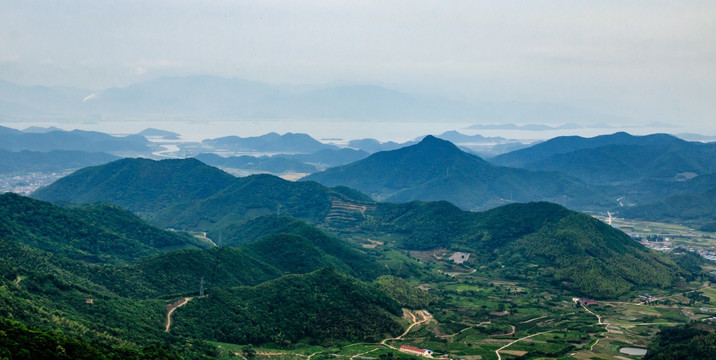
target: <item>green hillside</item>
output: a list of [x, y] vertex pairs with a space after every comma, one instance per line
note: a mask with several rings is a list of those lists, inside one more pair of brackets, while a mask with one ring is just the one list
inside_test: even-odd
[[328, 267], [365, 280], [371, 280], [382, 273], [375, 260], [349, 246], [341, 240], [326, 234], [317, 229], [295, 219], [287, 218], [278, 218], [285, 226], [278, 228], [273, 227], [275, 216], [267, 216], [247, 223], [253, 228], [261, 227], [265, 229], [250, 242], [234, 247], [224, 242], [224, 247], [205, 250], [182, 250], [165, 253], [143, 259], [134, 264], [121, 267], [104, 267], [89, 275], [89, 278], [124, 296], [147, 298], [178, 294], [197, 294], [202, 277], [207, 287], [231, 287], [245, 285], [255, 285], [287, 274], [306, 273]]
[[[271, 234], [269, 230], [252, 242], [239, 247], [173, 250], [145, 257], [130, 264], [92, 264], [83, 259], [71, 259], [51, 247], [52, 241], [25, 241], [21, 234], [40, 234], [47, 228], [69, 233], [75, 243], [90, 239], [105, 222], [113, 224], [114, 231], [132, 223], [119, 221], [126, 212], [114, 206], [96, 205], [67, 210], [41, 201], [5, 194], [3, 200], [22, 203], [25, 208], [17, 217], [32, 212], [31, 221], [19, 222], [5, 221], [0, 235], [0, 325], [18, 335], [7, 347], [13, 356], [19, 351], [43, 351], [48, 343], [40, 342], [28, 349], [26, 336], [31, 331], [52, 344], [67, 344], [69, 354], [76, 349], [85, 349], [89, 355], [96, 351], [108, 358], [200, 358], [214, 353], [203, 341], [230, 339], [213, 332], [217, 329], [240, 327], [246, 330], [232, 334], [255, 344], [272, 342], [281, 345], [301, 341], [317, 343], [352, 340], [376, 340], [387, 334], [396, 334], [403, 330], [394, 317], [400, 314], [399, 306], [384, 293], [371, 285], [334, 270], [319, 270], [328, 267], [363, 275], [372, 262], [358, 259], [363, 255], [300, 221], [288, 219], [282, 233]], [[191, 331], [183, 334], [179, 321], [170, 335], [164, 332], [165, 299], [198, 295], [200, 279], [204, 279], [209, 298], [197, 298], [179, 312], [203, 319], [190, 321]], [[84, 232], [72, 233], [53, 222], [63, 220], [71, 227], [75, 211], [86, 215]], [[236, 304], [235, 317], [216, 316], [228, 304]], [[253, 320], [253, 327], [244, 327], [245, 316]], [[295, 306], [275, 306], [287, 301]], [[53, 232], [47, 239], [59, 239]], [[311, 273], [307, 275], [283, 275], [295, 273]], [[153, 228], [155, 232], [176, 235]], [[354, 264], [343, 263], [341, 256]], [[6, 322], [10, 317], [19, 323]], [[288, 321], [288, 313], [296, 322]], [[192, 310], [195, 303], [201, 306]], [[256, 286], [235, 288], [242, 285]]]
[[328, 269], [323, 269], [306, 275], [291, 275], [256, 286], [224, 289], [213, 289], [208, 297], [196, 299], [185, 306], [177, 317], [174, 331], [178, 334], [238, 344], [271, 344], [282, 347], [301, 342], [312, 344], [329, 344], [343, 340], [375, 342], [389, 335], [398, 335], [403, 329], [393, 318], [402, 312], [397, 303], [375, 287]]
[[5, 239], [22, 243], [74, 259], [97, 263], [109, 263], [130, 262], [165, 250], [186, 247], [198, 248], [203, 244], [188, 235], [164, 231], [153, 227], [127, 211], [109, 204], [98, 204], [66, 209], [51, 204], [10, 193], [0, 195], [0, 235]]
[[[0, 335], [0, 342], [5, 342], [2, 348], [15, 356], [37, 353], [45, 354], [51, 344], [68, 345], [67, 353], [71, 355], [75, 351], [87, 351], [87, 355], [100, 351], [106, 358], [117, 359], [170, 358], [182, 357], [178, 354], [193, 358], [202, 358], [204, 354], [211, 354], [212, 350], [200, 342], [192, 349], [185, 349], [185, 339], [168, 336], [163, 331], [163, 316], [165, 312], [165, 300], [138, 300], [121, 297], [88, 279], [87, 275], [112, 265], [94, 265], [23, 245], [0, 236], [0, 325], [5, 334], [15, 334], [10, 340]], [[87, 304], [85, 299], [93, 299], [93, 304]], [[33, 340], [32, 344], [28, 343], [30, 336]]]
[[[375, 203], [345, 188], [330, 189], [310, 181], [290, 182], [270, 175], [256, 175], [232, 180], [230, 184], [202, 199], [171, 204], [155, 213], [151, 221], [166, 227], [206, 229], [215, 241], [220, 237], [227, 244], [237, 244], [254, 241], [266, 235], [280, 234], [284, 228], [295, 236], [283, 237], [298, 251], [306, 255], [306, 263], [296, 263], [268, 255], [273, 252], [281, 253], [286, 250], [277, 243], [262, 243], [245, 247], [243, 251], [262, 246], [261, 250], [251, 253], [251, 260], [270, 265], [271, 271], [261, 273], [270, 278], [287, 272], [308, 271], [324, 266], [334, 267], [365, 279], [380, 275], [369, 270], [369, 263], [340, 247], [329, 248], [338, 243], [295, 224], [265, 217], [253, 225], [239, 221], [279, 212], [345, 234], [361, 231], [381, 236], [395, 234], [395, 245], [405, 250], [426, 250], [444, 248], [474, 252], [476, 261], [489, 267], [498, 267], [514, 258], [513, 266], [500, 270], [501, 276], [523, 277], [546, 276], [555, 280], [556, 286], [564, 286], [590, 296], [616, 297], [633, 290], [651, 287], [666, 287], [687, 273], [674, 263], [660, 255], [651, 255], [623, 233], [613, 234], [608, 226], [554, 204], [540, 203], [506, 205], [483, 213], [466, 212], [447, 202], [416, 202], [401, 204]], [[469, 161], [456, 160], [455, 165], [474, 166], [486, 162], [457, 150], [452, 144], [436, 139], [426, 139], [412, 151], [427, 154], [429, 150], [443, 151], [451, 156]], [[529, 238], [533, 242], [563, 239], [554, 234], [571, 234], [563, 241], [579, 243], [576, 253], [565, 251], [547, 254], [528, 252], [524, 239]], [[169, 288], [164, 287], [169, 280], [152, 283], [163, 292], [180, 293], [196, 287], [199, 278], [209, 276], [193, 273]], [[577, 271], [568, 264], [556, 261], [561, 257], [583, 262], [587, 271]], [[633, 267], [653, 281], [645, 282], [628, 269], [617, 266], [623, 262], [634, 263]], [[230, 286], [254, 284], [228, 275]], [[378, 153], [365, 160], [397, 155], [401, 153]], [[507, 178], [492, 187], [506, 189], [511, 183]], [[400, 159], [414, 161], [416, 165], [423, 156], [404, 157]], [[594, 285], [607, 275], [610, 280], [606, 285]], [[162, 162], [151, 162], [146, 164], [151, 168], [162, 166]], [[576, 219], [570, 222], [562, 220], [569, 217]], [[248, 277], [264, 278], [254, 273]], [[154, 296], [147, 289], [144, 296]], [[180, 172], [173, 177], [182, 178]]]
[[270, 214], [281, 213], [313, 223], [321, 223], [330, 210], [334, 199], [346, 201], [364, 201], [364, 195], [344, 189], [333, 190], [312, 182], [290, 182], [271, 175], [259, 175], [237, 178], [193, 159], [155, 161], [146, 159], [123, 159], [105, 165], [82, 169], [32, 194], [34, 198], [51, 202], [81, 204], [99, 202], [106, 202], [120, 206], [133, 212], [156, 226], [167, 228], [208, 230], [227, 226], [235, 222]]
[[506, 249], [501, 251], [497, 261], [506, 267], [505, 274], [511, 277], [519, 278], [532, 276], [526, 268], [527, 264], [536, 264], [535, 270], [538, 276], [547, 281], [568, 282], [568, 286], [588, 296], [599, 298], [614, 298], [626, 293], [633, 289], [667, 288], [673, 285], [680, 277], [689, 275], [669, 259], [655, 252], [648, 250], [621, 232], [595, 219], [576, 213], [564, 217], [555, 223], [546, 224], [536, 232], [519, 238]]
[[253, 285], [282, 276], [284, 272], [273, 266], [253, 257], [243, 249], [228, 247], [203, 250], [179, 250], [148, 257], [130, 265], [122, 266], [105, 266], [85, 275], [92, 281], [105, 287], [122, 296], [143, 299], [172, 296], [195, 295], [199, 293], [201, 278], [205, 280], [206, 286], [228, 286]]
[[687, 360], [710, 359], [716, 358], [716, 326], [709, 323], [694, 323], [671, 328], [664, 328], [649, 345], [647, 354], [643, 359], [650, 360], [659, 360], [682, 359]]
[[181, 204], [206, 198], [231, 184], [235, 180], [233, 176], [213, 167], [207, 165], [195, 159], [169, 160], [156, 161], [147, 159], [132, 159], [128, 158], [115, 161], [108, 164], [82, 169], [34, 192], [32, 198], [53, 202], [66, 202], [78, 204], [100, 202], [108, 202], [122, 207], [138, 214], [143, 218], [151, 219], [155, 212], [177, 203]]
[[233, 180], [231, 185], [205, 198], [189, 204], [181, 204], [177, 203], [157, 213], [155, 223], [182, 228], [210, 229], [226, 226], [238, 221], [265, 215], [278, 213], [290, 216], [313, 223], [321, 222], [329, 212], [333, 198], [346, 198], [346, 196], [313, 182], [295, 182], [287, 181], [272, 175], [254, 175]]
[[[303, 258], [310, 261], [311, 256], [297, 256], [298, 250], [302, 248], [309, 252], [321, 255], [318, 261], [322, 262], [326, 259], [333, 259], [329, 262], [325, 263], [321, 267], [331, 267], [365, 280], [373, 279], [380, 274], [379, 266], [375, 261], [361, 250], [334, 236], [329, 235], [313, 226], [294, 218], [282, 216], [269, 215], [239, 223], [220, 230], [225, 245], [230, 245], [238, 243], [247, 243], [242, 248], [251, 251], [256, 257], [274, 265], [273, 258], [280, 257], [280, 253], [291, 252], [291, 254], [286, 254], [286, 258], [295, 260]], [[305, 271], [289, 271], [295, 273]]]
[[541, 279], [554, 282], [554, 286], [567, 288], [588, 296], [600, 298], [615, 298], [637, 289], [655, 288], [667, 288], [682, 278], [691, 276], [690, 272], [685, 270], [668, 258], [645, 248], [625, 234], [589, 216], [569, 210], [559, 205], [542, 202], [508, 205], [480, 213], [464, 212], [446, 202], [439, 203], [416, 203], [379, 207], [374, 214], [381, 224], [377, 227], [366, 227], [365, 230], [392, 232], [402, 235], [401, 248], [427, 250], [442, 248], [471, 252], [474, 263], [494, 270], [497, 276], [515, 279]]

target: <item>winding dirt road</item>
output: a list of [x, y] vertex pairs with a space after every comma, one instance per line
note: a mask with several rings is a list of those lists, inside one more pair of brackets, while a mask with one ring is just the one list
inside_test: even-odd
[[169, 332], [170, 331], [171, 323], [171, 316], [174, 311], [178, 308], [184, 305], [189, 302], [193, 298], [184, 298], [179, 301], [172, 304], [168, 307], [168, 311], [166, 315], [165, 322], [165, 332]]
[[[433, 316], [426, 311], [422, 310], [415, 311], [415, 313], [405, 310], [412, 318], [412, 322], [410, 326], [406, 329], [404, 333], [399, 336], [395, 338], [387, 338], [381, 341], [380, 344], [395, 350], [399, 350], [392, 346], [387, 344], [387, 341], [398, 340], [402, 340], [403, 337], [409, 333], [412, 328], [423, 323], [427, 323]], [[419, 322], [415, 314], [419, 314], [422, 318]]]
[[501, 360], [501, 356], [499, 352], [508, 347], [520, 341], [539, 335], [550, 332], [552, 331], [544, 331], [546, 332], [541, 332], [526, 336], [513, 341], [496, 350], [495, 352], [498, 358], [498, 360]]

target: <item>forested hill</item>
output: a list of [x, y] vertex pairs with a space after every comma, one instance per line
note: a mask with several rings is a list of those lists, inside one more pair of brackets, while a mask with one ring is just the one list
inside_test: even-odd
[[176, 333], [219, 341], [242, 344], [259, 344], [272, 343], [282, 347], [302, 341], [312, 344], [330, 344], [337, 339], [349, 339], [355, 341], [375, 342], [389, 335], [397, 335], [403, 330], [393, 317], [402, 313], [397, 303], [373, 285], [360, 282], [330, 269], [323, 269], [309, 274], [288, 276], [253, 287], [244, 287], [216, 290], [209, 297], [197, 299], [185, 305], [173, 328]]
[[[0, 196], [0, 237], [8, 244], [14, 244], [2, 257], [11, 262], [17, 260], [18, 264], [32, 263], [37, 256], [28, 254], [29, 249], [39, 250], [58, 257], [58, 262], [54, 263], [63, 272], [68, 271], [118, 295], [137, 298], [148, 298], [195, 292], [201, 278], [205, 279], [207, 287], [253, 285], [291, 273], [306, 273], [327, 267], [370, 281], [383, 273], [375, 260], [344, 242], [293, 218], [278, 218], [284, 226], [274, 227], [273, 215], [248, 222], [243, 227], [257, 229], [248, 244], [218, 248], [185, 234], [161, 230], [153, 227], [129, 212], [113, 205], [103, 204], [86, 205], [65, 209], [45, 202], [9, 193]], [[81, 263], [122, 265], [93, 267]], [[238, 235], [230, 230], [225, 230], [228, 239]], [[69, 259], [81, 261], [73, 264]]]
[[[273, 343], [282, 346], [301, 340], [316, 343], [375, 340], [399, 334], [403, 329], [395, 316], [400, 314], [399, 306], [380, 289], [344, 274], [355, 274], [371, 281], [381, 268], [338, 240], [293, 219], [286, 219], [281, 231], [257, 230], [255, 241], [241, 246], [204, 249], [182, 249], [158, 253], [167, 240], [183, 240], [179, 235], [153, 228], [117, 206], [100, 204], [64, 209], [48, 203], [12, 194], [1, 195], [0, 247], [0, 326], [18, 336], [16, 342], [25, 342], [23, 326], [40, 327], [42, 332], [60, 329], [67, 335], [56, 338], [59, 343], [99, 350], [109, 358], [178, 358], [176, 351], [192, 359], [213, 353], [202, 341], [213, 339], [227, 339], [214, 329], [246, 329], [251, 332], [234, 332], [235, 336], [247, 335], [254, 344]], [[202, 277], [210, 297], [194, 298], [181, 313], [210, 321], [190, 320], [189, 338], [165, 334], [163, 322], [168, 299], [197, 295]], [[125, 263], [121, 249], [134, 255], [136, 234], [154, 254], [130, 263]], [[24, 325], [6, 323], [6, 318], [12, 318]], [[151, 350], [162, 346], [162, 357]], [[182, 316], [174, 315], [177, 322], [177, 333]], [[232, 311], [233, 316], [226, 317], [227, 305]], [[191, 313], [193, 303], [200, 306]], [[26, 344], [12, 343], [13, 348]], [[270, 224], [259, 218], [261, 224]]]
[[[142, 178], [141, 168], [153, 175], [170, 164], [163, 182], [144, 178], [142, 185], [120, 190], [104, 187], [102, 192], [90, 189], [95, 179], [111, 177], [112, 163], [83, 174], [68, 176], [66, 182], [53, 184], [40, 194], [71, 194], [62, 201], [127, 199], [123, 194], [137, 194], [139, 199], [132, 207], [146, 209], [156, 205], [157, 212], [144, 214], [152, 223], [164, 227], [208, 230], [215, 241], [224, 236], [229, 244], [239, 244], [279, 233], [266, 228], [288, 226], [280, 223], [272, 224], [271, 216], [262, 219], [266, 224], [255, 226], [236, 223], [266, 215], [280, 213], [338, 231], [358, 230], [381, 235], [396, 234], [396, 245], [405, 250], [424, 250], [444, 248], [474, 252], [476, 261], [498, 268], [505, 276], [520, 277], [545, 276], [554, 283], [594, 297], [616, 297], [637, 289], [668, 286], [691, 274], [663, 256], [646, 250], [624, 234], [588, 216], [571, 211], [559, 205], [542, 202], [523, 204], [512, 204], [481, 213], [464, 211], [446, 201], [425, 203], [415, 202], [401, 204], [375, 203], [361, 194], [343, 187], [331, 189], [311, 181], [291, 182], [269, 175], [257, 175], [238, 179], [193, 160], [155, 161], [131, 158], [122, 169], [126, 169], [126, 179]], [[334, 243], [314, 234], [292, 224], [286, 241], [312, 255], [307, 258], [321, 259], [315, 263], [347, 270], [337, 265], [336, 259], [354, 269], [365, 268], [366, 263], [355, 259], [353, 253], [340, 247], [322, 247]], [[427, 139], [416, 146], [420, 153], [436, 148], [431, 142], [438, 143], [437, 149], [460, 158], [472, 159], [471, 164], [493, 168], [482, 160], [462, 152], [449, 143], [438, 139]], [[186, 194], [172, 190], [170, 184], [187, 178], [182, 167], [190, 169], [189, 174], [219, 174], [216, 182], [202, 176], [195, 176], [177, 186], [186, 188]], [[315, 270], [306, 264], [282, 264], [268, 262], [273, 272]], [[78, 188], [86, 189], [94, 198], [83, 197]], [[246, 247], [245, 251], [266, 243], [258, 243]], [[398, 157], [418, 162], [419, 157]], [[456, 160], [454, 169], [458, 169], [463, 160]], [[258, 257], [251, 258], [266, 264], [266, 259]], [[372, 155], [394, 156], [395, 152]], [[358, 277], [362, 272], [351, 272]]]
[[565, 286], [584, 295], [601, 298], [617, 297], [635, 289], [670, 286], [684, 277], [688, 278], [692, 274], [669, 258], [647, 249], [622, 232], [611, 227], [594, 218], [551, 203], [541, 202], [508, 205], [480, 213], [465, 212], [446, 202], [385, 205], [379, 206], [371, 216], [381, 220], [381, 225], [365, 224], [370, 228], [402, 235], [401, 248], [426, 250], [445, 248], [473, 253], [474, 263], [495, 269], [504, 276], [515, 279], [540, 277], [559, 286]]
[[360, 191], [380, 201], [405, 202], [415, 200], [431, 201], [446, 200], [464, 209], [486, 209], [511, 202], [534, 201], [540, 200], [557, 202], [572, 207], [606, 206], [607, 202], [597, 187], [589, 188], [579, 180], [554, 172], [543, 172], [496, 166], [476, 156], [465, 153], [450, 142], [428, 135], [420, 143], [395, 150], [376, 153], [363, 160], [310, 175], [303, 179], [316, 181], [327, 186], [343, 185]]
[[49, 203], [10, 193], [0, 194], [0, 234], [4, 239], [19, 242], [40, 249], [63, 255], [73, 259], [96, 263], [113, 263], [130, 262], [166, 250], [186, 247], [198, 248], [203, 246], [201, 242], [187, 235], [165, 231], [151, 226], [131, 213], [116, 206], [105, 204], [97, 204], [65, 209]]
[[185, 205], [179, 203], [157, 213], [155, 223], [171, 225], [179, 227], [207, 229], [226, 226], [244, 219], [249, 219], [268, 214], [278, 214], [289, 215], [313, 223], [319, 223], [323, 221], [331, 209], [333, 200], [353, 201], [352, 197], [344, 192], [335, 191], [313, 182], [295, 182], [287, 181], [272, 175], [254, 175], [233, 180], [231, 185], [204, 199]]
[[231, 184], [236, 178], [216, 168], [207, 165], [195, 159], [169, 160], [157, 161], [139, 158], [126, 158], [103, 165], [82, 169], [57, 181], [49, 186], [38, 190], [31, 197], [52, 202], [86, 203], [105, 202], [115, 204], [138, 214], [146, 216], [173, 204], [206, 198]]
[[[296, 254], [301, 254], [308, 258], [307, 254], [324, 253], [323, 258], [327, 259], [332, 258], [338, 261], [331, 266], [343, 272], [365, 280], [373, 279], [382, 273], [382, 269], [374, 259], [348, 243], [334, 236], [325, 233], [317, 228], [295, 218], [284, 216], [267, 215], [254, 219], [238, 223], [209, 233], [211, 237], [216, 239], [221, 238], [224, 246], [230, 246], [240, 244], [248, 244], [242, 247], [250, 251], [260, 258], [268, 256], [273, 257], [286, 253], [285, 259], [294, 262], [298, 261], [315, 262], [315, 260], [298, 258]], [[286, 239], [291, 239], [296, 242], [295, 246], [290, 246]], [[316, 249], [305, 252], [298, 251], [304, 247]], [[283, 238], [281, 237], [287, 234], [292, 236]], [[326, 262], [323, 266], [332, 265]]]
[[[227, 247], [198, 250], [187, 249], [164, 253], [145, 258], [133, 264], [120, 267], [106, 267], [89, 274], [88, 278], [120, 295], [135, 298], [147, 298], [197, 293], [202, 277], [207, 288], [219, 288], [241, 286], [251, 286], [289, 274], [307, 273], [323, 268], [332, 268], [349, 275], [371, 280], [383, 273], [375, 260], [339, 244], [331, 245], [324, 244], [296, 233], [281, 233], [263, 237], [252, 243], [236, 247]], [[343, 248], [341, 253], [336, 252], [334, 248]]]
[[155, 161], [146, 159], [123, 159], [105, 165], [82, 169], [32, 194], [33, 198], [59, 203], [81, 203], [106, 202], [115, 204], [134, 212], [154, 225], [165, 228], [194, 229], [205, 230], [264, 215], [278, 213], [285, 214], [314, 223], [322, 222], [331, 209], [334, 200], [353, 202], [369, 201], [364, 195], [345, 189], [329, 189], [314, 182], [290, 182], [271, 175], [256, 175], [238, 178], [193, 159]]

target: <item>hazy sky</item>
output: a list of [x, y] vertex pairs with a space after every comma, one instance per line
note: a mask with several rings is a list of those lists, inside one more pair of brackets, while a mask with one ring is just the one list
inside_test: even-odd
[[0, 0], [0, 78], [23, 84], [64, 85], [98, 88], [122, 86], [163, 75], [211, 74], [277, 83], [309, 83], [350, 82], [375, 83], [406, 91], [436, 93], [472, 100], [547, 101], [662, 121], [716, 124], [716, 1], [477, 1], [328, 1], [179, 1], [54, 1]]

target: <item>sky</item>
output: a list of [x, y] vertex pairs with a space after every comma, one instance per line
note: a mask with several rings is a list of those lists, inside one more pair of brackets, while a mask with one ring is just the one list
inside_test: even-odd
[[558, 103], [637, 118], [643, 121], [690, 122], [716, 128], [716, 1], [535, 1], [422, 1], [292, 1], [270, 0], [244, 1], [136, 1], [80, 0], [66, 1], [0, 0], [0, 78], [25, 85], [58, 85], [97, 89], [122, 86], [166, 75], [208, 74], [281, 84], [369, 83], [404, 91], [442, 95], [470, 101], [510, 101]]

